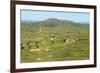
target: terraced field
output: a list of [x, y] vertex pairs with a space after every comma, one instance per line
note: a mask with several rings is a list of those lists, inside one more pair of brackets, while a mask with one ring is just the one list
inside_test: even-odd
[[35, 23], [22, 23], [21, 26], [21, 62], [38, 62], [55, 61], [59, 61], [76, 60], [84, 60], [89, 59], [89, 28], [88, 24], [81, 24], [75, 23], [71, 21], [66, 21], [55, 19], [48, 19], [46, 20], [41, 22]]

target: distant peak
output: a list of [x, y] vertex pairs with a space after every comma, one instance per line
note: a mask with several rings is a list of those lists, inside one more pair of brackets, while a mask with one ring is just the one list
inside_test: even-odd
[[60, 20], [56, 18], [47, 18], [49, 19], [45, 19], [48, 20]]

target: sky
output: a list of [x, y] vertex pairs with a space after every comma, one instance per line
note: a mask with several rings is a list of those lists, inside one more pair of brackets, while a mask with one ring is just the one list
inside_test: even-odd
[[50, 18], [54, 18], [64, 20], [68, 20], [80, 23], [89, 23], [90, 18], [90, 14], [87, 12], [65, 12], [61, 11], [63, 12], [59, 11], [54, 12], [56, 11], [41, 11], [37, 10], [39, 11], [33, 10], [21, 10], [21, 21], [33, 21], [33, 22], [46, 20], [46, 19]]

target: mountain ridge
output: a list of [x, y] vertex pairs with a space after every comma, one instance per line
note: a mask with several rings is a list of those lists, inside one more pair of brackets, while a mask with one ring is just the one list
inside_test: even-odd
[[50, 27], [61, 26], [85, 26], [86, 27], [90, 25], [82, 23], [77, 23], [69, 20], [65, 20], [54, 18], [49, 18], [41, 21], [33, 22], [35, 21], [31, 22], [33, 21], [30, 22], [26, 21], [22, 22], [22, 24], [27, 24], [39, 26], [46, 26]]

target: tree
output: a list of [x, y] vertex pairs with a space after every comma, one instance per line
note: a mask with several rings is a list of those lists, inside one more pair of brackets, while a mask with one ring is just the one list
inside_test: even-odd
[[27, 44], [28, 48], [31, 49], [32, 47], [32, 41], [28, 41]]
[[39, 48], [39, 42], [37, 40], [35, 43], [36, 48]]
[[22, 51], [25, 47], [22, 43], [21, 46]]

